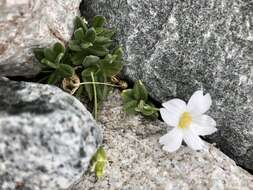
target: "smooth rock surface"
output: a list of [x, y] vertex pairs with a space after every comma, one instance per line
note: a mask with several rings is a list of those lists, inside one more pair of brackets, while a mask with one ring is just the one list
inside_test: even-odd
[[8, 0], [0, 0], [0, 76], [24, 76], [35, 75], [39, 70], [39, 65], [35, 60], [32, 52], [32, 48], [49, 46], [56, 41], [60, 41], [64, 43], [72, 36], [74, 24], [73, 23], [75, 16], [79, 14], [79, 5], [82, 0]]
[[0, 190], [12, 190], [16, 189], [27, 190], [47, 190], [51, 189], [56, 190], [65, 188], [78, 179], [83, 172], [87, 167], [89, 160], [96, 150], [97, 146], [101, 141], [100, 131], [91, 115], [81, 103], [77, 99], [55, 87], [40, 84], [20, 82], [6, 81], [1, 80], [0, 83]]
[[253, 46], [253, 0], [207, 0], [203, 1], [195, 0], [190, 1], [168, 0], [92, 0], [83, 0], [82, 9], [84, 15], [88, 17], [97, 14], [105, 15], [108, 19], [110, 26], [115, 26], [118, 30], [117, 40], [124, 46], [126, 63], [124, 74], [130, 80], [141, 79], [147, 87], [152, 97], [161, 102], [166, 101], [173, 97], [177, 97], [188, 100], [192, 93], [201, 88], [210, 93], [213, 99], [212, 114], [217, 122], [219, 131], [209, 139], [218, 144], [221, 149], [238, 163], [246, 168], [253, 170]]
[[122, 109], [122, 102], [118, 92], [109, 96], [100, 115], [100, 120], [104, 127], [104, 145], [108, 159], [108, 163], [105, 172], [105, 176], [96, 181], [93, 174], [86, 174], [76, 183], [71, 186], [68, 190], [86, 190], [90, 189], [95, 190], [184, 190], [220, 190], [224, 189], [243, 190], [249, 190], [253, 189], [253, 176], [237, 166], [234, 161], [229, 158], [212, 145], [208, 145], [208, 150], [197, 152], [192, 150], [187, 147], [183, 146], [176, 152], [170, 153], [164, 152], [158, 142], [159, 137], [165, 134], [167, 126], [162, 122], [158, 121], [149, 121], [140, 116], [129, 116], [124, 113]]

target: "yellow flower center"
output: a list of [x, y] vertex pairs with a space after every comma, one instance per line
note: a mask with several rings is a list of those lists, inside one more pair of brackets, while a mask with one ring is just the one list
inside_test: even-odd
[[192, 120], [192, 118], [188, 112], [183, 112], [185, 113], [181, 114], [180, 119], [178, 124], [178, 128], [182, 128], [182, 129], [187, 127], [191, 124]]

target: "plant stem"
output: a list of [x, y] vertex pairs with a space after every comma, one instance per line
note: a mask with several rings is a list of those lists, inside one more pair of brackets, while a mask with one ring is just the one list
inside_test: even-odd
[[96, 82], [82, 82], [84, 83], [80, 83], [80, 85], [91, 84], [103, 85], [115, 87], [121, 87], [118, 85], [116, 85], [108, 83]]
[[94, 75], [92, 71], [91, 73], [92, 83], [90, 84], [93, 84], [94, 96], [94, 116], [96, 121], [97, 119], [97, 112], [98, 110], [97, 99], [96, 84], [95, 80], [94, 79]]

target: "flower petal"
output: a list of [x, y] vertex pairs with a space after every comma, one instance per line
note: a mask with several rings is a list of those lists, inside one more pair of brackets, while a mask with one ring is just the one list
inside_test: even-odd
[[169, 125], [175, 127], [177, 126], [181, 115], [186, 109], [186, 103], [183, 101], [179, 99], [173, 99], [169, 101], [162, 104], [165, 108], [161, 108], [160, 111], [162, 117], [165, 122]]
[[173, 129], [165, 135], [160, 138], [159, 141], [160, 144], [164, 145], [163, 149], [166, 151], [171, 152], [173, 152], [177, 150], [181, 146], [183, 138], [182, 132], [181, 132], [176, 128]]
[[161, 118], [162, 116], [163, 121], [169, 125], [169, 126], [176, 127], [178, 124], [180, 117], [180, 113], [170, 111], [164, 108], [160, 108]]
[[203, 115], [195, 117], [192, 118], [192, 122], [191, 126], [194, 131], [195, 131], [197, 135], [206, 136], [204, 135], [209, 135], [217, 131], [216, 124], [215, 120], [209, 116], [207, 115]]
[[203, 91], [199, 90], [200, 91], [196, 91], [191, 97], [187, 105], [187, 110], [193, 115], [199, 115], [205, 113], [210, 107], [212, 103], [211, 97], [210, 94], [203, 95]]
[[167, 110], [171, 110], [179, 112], [184, 112], [186, 109], [186, 104], [183, 100], [175, 98], [175, 99], [170, 100], [162, 104], [162, 106], [166, 108]]
[[205, 145], [201, 138], [192, 130], [190, 129], [186, 129], [188, 130], [185, 130], [183, 138], [185, 142], [188, 146], [194, 150], [200, 150], [205, 148]]

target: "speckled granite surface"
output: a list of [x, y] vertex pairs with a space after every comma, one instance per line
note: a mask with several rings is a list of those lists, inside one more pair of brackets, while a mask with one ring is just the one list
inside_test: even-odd
[[117, 91], [108, 97], [99, 119], [102, 123], [104, 127], [104, 145], [109, 162], [105, 171], [105, 176], [98, 180], [96, 180], [93, 174], [86, 174], [77, 182], [71, 186], [68, 190], [223, 190], [249, 190], [253, 189], [253, 176], [239, 167], [229, 158], [223, 153], [212, 145], [208, 144], [208, 151], [195, 152], [187, 147], [183, 146], [176, 152], [172, 153], [168, 153], [164, 152], [158, 142], [159, 138], [166, 133], [166, 124], [159, 121], [149, 121], [140, 116], [127, 116], [122, 109], [122, 101]]
[[100, 131], [97, 126], [91, 115], [86, 109], [78, 100], [57, 88], [47, 85], [30, 83], [3, 81], [0, 80], [0, 190], [12, 190], [16, 189], [23, 190], [56, 190], [66, 188], [77, 179], [87, 167], [89, 160], [94, 153], [101, 140]]
[[124, 74], [130, 80], [141, 79], [148, 88], [151, 95], [159, 101], [165, 101], [172, 97], [178, 97], [187, 100], [193, 92], [201, 88], [210, 93], [214, 101], [211, 110], [211, 114], [216, 119], [219, 129], [218, 133], [210, 138], [213, 142], [216, 142], [223, 151], [243, 166], [253, 170], [253, 46], [253, 0], [194, 0], [188, 1], [172, 0], [83, 0], [82, 13], [86, 16], [101, 14], [107, 16], [110, 25], [115, 26], [118, 30], [117, 40], [123, 45], [125, 52], [125, 58], [127, 63]]
[[60, 41], [64, 42], [72, 36], [74, 24], [73, 23], [75, 16], [79, 14], [79, 5], [82, 0], [7, 0], [0, 0], [0, 76], [15, 76], [20, 75], [25, 76], [34, 75], [39, 71], [39, 67], [33, 56], [32, 48], [49, 46], [56, 41]]

